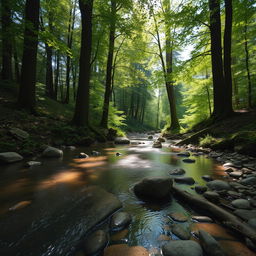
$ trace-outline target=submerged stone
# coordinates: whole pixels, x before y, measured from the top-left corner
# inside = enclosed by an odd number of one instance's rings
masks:
[[[188,219],[188,217],[182,213],[178,212],[174,212],[176,213],[171,213],[167,215],[170,216],[174,221],[181,222],[186,222]]]
[[[129,214],[125,212],[119,212],[115,213],[112,217],[111,221],[110,226],[112,230],[120,230],[126,227],[130,223],[132,219],[130,215],[131,214]]]

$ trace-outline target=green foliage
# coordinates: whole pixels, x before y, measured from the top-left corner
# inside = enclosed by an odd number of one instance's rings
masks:
[[[212,147],[212,145],[217,144],[215,143],[219,142],[219,140],[215,138],[208,134],[205,137],[201,138],[199,138],[199,145],[202,147]]]

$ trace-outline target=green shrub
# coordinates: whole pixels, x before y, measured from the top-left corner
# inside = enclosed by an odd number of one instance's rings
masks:
[[[199,145],[202,147],[213,147],[211,146],[219,142],[219,140],[215,138],[208,134],[205,137],[201,138],[199,138]]]

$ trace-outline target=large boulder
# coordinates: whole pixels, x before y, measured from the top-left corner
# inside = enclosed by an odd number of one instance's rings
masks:
[[[0,162],[5,163],[12,163],[17,162],[23,160],[23,157],[17,153],[15,152],[3,152],[5,153],[0,153]]]
[[[228,190],[230,189],[230,185],[226,182],[221,180],[213,180],[215,181],[211,181],[207,183],[207,186],[212,190],[220,191],[224,190]]]
[[[130,214],[129,214],[125,212],[119,212],[115,213],[112,217],[110,225],[111,229],[115,231],[120,230],[121,230],[127,226],[131,221],[131,217]]]
[[[150,178],[146,178],[141,181],[134,186],[134,193],[139,197],[140,197],[151,200],[158,200],[165,199],[171,195],[171,191],[173,182],[171,178],[156,177],[152,177]]]
[[[106,232],[102,230],[98,230],[93,233],[85,240],[84,247],[84,251],[86,255],[94,255],[98,252],[99,252],[105,248],[108,242],[108,236]]]
[[[114,144],[130,144],[130,140],[126,137],[117,137],[114,142],[116,143]]]
[[[203,230],[199,230],[199,236],[200,242],[203,248],[206,253],[206,255],[211,256],[225,256],[225,254],[222,249],[218,242],[215,239],[215,238],[210,235],[210,234]]]
[[[59,149],[49,146],[43,151],[42,157],[43,155],[43,157],[52,158],[59,158],[63,156],[63,151]]]
[[[201,247],[197,242],[190,240],[177,240],[175,241],[171,241],[166,244],[162,247],[162,251],[164,256],[203,256],[203,252]]]
[[[155,141],[152,146],[154,148],[162,148],[162,145],[160,141]]]
[[[11,128],[9,131],[10,134],[14,137],[20,140],[24,140],[28,138],[29,136],[29,134],[25,131],[22,130],[18,128]]]

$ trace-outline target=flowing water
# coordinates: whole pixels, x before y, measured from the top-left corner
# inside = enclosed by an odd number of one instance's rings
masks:
[[[0,179],[0,198],[1,202],[0,211],[0,255],[72,255],[76,244],[80,239],[86,229],[85,219],[91,216],[82,216],[79,206],[83,202],[79,192],[84,187],[90,185],[97,185],[114,194],[122,201],[124,210],[132,215],[133,220],[128,230],[112,236],[112,244],[116,241],[126,242],[130,245],[141,245],[148,249],[159,248],[163,242],[158,236],[169,235],[167,214],[173,212],[181,212],[189,217],[193,212],[184,207],[174,198],[169,204],[161,205],[144,203],[135,196],[132,190],[134,184],[144,178],[157,176],[168,177],[170,169],[181,168],[186,170],[186,175],[194,178],[197,184],[204,185],[201,176],[208,174],[217,178],[223,175],[223,171],[213,160],[203,156],[191,156],[197,161],[193,163],[184,163],[172,149],[167,146],[171,143],[164,143],[162,149],[152,148],[152,141],[134,135],[130,146],[114,146],[113,144],[99,145],[93,148],[80,148],[73,151],[64,149],[64,159],[37,159],[42,161],[43,165],[30,168],[23,168],[24,163],[1,166]],[[78,153],[83,151],[88,154],[93,150],[101,152],[100,156],[94,156],[83,160],[74,158]],[[195,193],[190,185],[176,185],[193,193]],[[11,206],[21,203],[16,211],[10,211]],[[117,151],[122,155],[116,156]],[[182,225],[188,226],[189,222]]]

